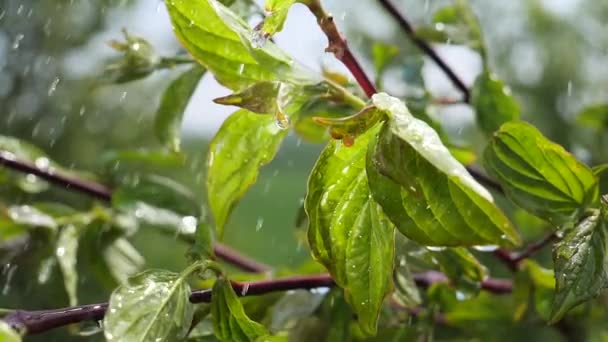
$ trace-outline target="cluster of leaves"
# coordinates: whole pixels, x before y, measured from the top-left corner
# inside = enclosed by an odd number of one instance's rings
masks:
[[[208,223],[190,190],[163,176],[125,172],[112,196],[112,207],[96,205],[86,213],[47,202],[3,207],[1,242],[14,243],[20,239],[40,239],[48,243],[38,280],[58,264],[71,305],[77,304],[78,256],[96,260],[101,273],[111,274],[119,287],[112,293],[103,331],[107,340],[192,340],[255,341],[322,338],[333,340],[400,340],[431,334],[435,320],[477,332],[470,323],[495,319],[511,325],[535,314],[552,324],[561,320],[571,309],[597,296],[608,286],[606,212],[597,175],[606,168],[591,169],[526,122],[519,121],[519,106],[503,83],[491,73],[479,24],[465,0],[436,11],[432,27],[419,30],[416,37],[468,45],[482,56],[485,68],[474,84],[471,101],[479,127],[488,137],[482,163],[514,205],[505,214],[492,193],[471,176],[462,161],[475,158],[459,158],[440,126],[425,114],[429,99],[425,92],[410,109],[403,100],[380,92],[366,102],[348,85],[338,83],[335,77],[313,74],[279,49],[269,38],[283,27],[289,9],[296,1],[267,0],[265,22],[252,30],[230,3],[217,0],[166,0],[166,4],[177,38],[196,62],[166,89],[156,119],[156,133],[165,148],[153,160],[179,164],[179,129],[183,112],[203,73],[210,72],[218,82],[235,92],[215,102],[241,107],[226,120],[211,143],[207,158],[206,198],[212,218]],[[257,177],[261,168],[273,159],[290,130],[307,141],[327,143],[309,177],[304,206],[308,245],[315,260],[330,273],[338,288],[331,291],[297,292],[261,297],[252,303],[238,298],[225,273],[213,262],[213,240],[221,238],[231,212]],[[520,246],[523,242],[509,217],[520,209],[547,222],[559,240],[553,247],[553,272],[528,259],[517,267],[512,296],[507,299],[479,291],[490,272],[478,259],[480,252]],[[193,242],[192,265],[180,274],[151,269],[128,278],[142,268],[142,258],[127,240],[140,226],[151,226],[180,235]],[[131,81],[163,67],[147,42],[127,35],[127,44],[113,44],[127,55],[118,69],[130,72],[114,81]],[[2,152],[56,172],[67,172],[34,147],[6,137],[0,140]],[[196,282],[208,286],[206,269],[215,272],[211,304],[191,304],[189,280],[194,273],[205,279]],[[413,271],[440,270],[450,281],[432,285],[422,294],[416,286]],[[392,47],[376,45],[373,50],[379,79],[397,52]],[[8,183],[33,193],[46,190],[46,183],[30,175]],[[605,126],[605,107],[597,107],[582,114],[580,120]],[[148,160],[150,153],[121,153],[112,160]],[[2,323],[0,337],[20,339]],[[408,315],[421,307],[416,325],[408,325]],[[529,302],[534,302],[535,313],[528,313]],[[303,5],[319,4],[310,0]]]

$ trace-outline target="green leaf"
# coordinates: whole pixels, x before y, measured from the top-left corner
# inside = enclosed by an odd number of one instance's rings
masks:
[[[574,218],[581,215],[583,210],[597,200],[599,191],[596,177],[588,167],[577,160],[560,146],[548,140],[532,125],[522,122],[508,122],[497,131],[484,152],[484,161],[488,172],[500,182],[509,198],[522,208],[539,217],[557,224],[570,221]]]
[[[134,203],[127,205],[121,207],[121,210],[134,220],[137,224],[137,227],[149,227],[157,229],[162,232],[169,233],[175,235],[179,234],[188,235],[192,235],[195,233],[198,222],[194,216],[182,216],[170,210],[155,207],[143,202],[134,202]]]
[[[163,145],[174,152],[179,152],[180,148],[180,135],[182,118],[190,99],[205,71],[201,66],[195,66],[185,72],[170,84],[164,93],[158,110],[155,119],[155,131],[157,136]]]
[[[161,270],[149,270],[130,278],[127,284],[121,286],[113,292],[104,321],[104,335],[108,341],[177,341],[185,338],[192,322],[194,307],[189,301],[190,288],[183,275]]]
[[[472,92],[472,105],[475,109],[478,124],[483,131],[487,134],[491,134],[499,129],[503,123],[510,121],[518,120],[520,115],[520,107],[516,100],[512,97],[510,89],[504,85],[502,81],[488,71],[484,71],[476,80]]]
[[[217,338],[221,341],[247,342],[256,340],[269,335],[265,327],[258,323],[251,320],[247,316],[229,281],[223,277],[219,277],[216,281],[212,291],[211,311],[213,320],[213,327]]]
[[[325,297],[325,293],[322,294],[305,290],[295,290],[286,292],[276,303],[272,308],[271,314],[269,316],[270,321],[269,328],[272,331],[283,331],[287,330],[292,326],[294,322],[312,315],[318,309]]]
[[[285,54],[273,43],[268,41],[257,32],[253,31],[244,21],[229,9],[216,0],[165,0],[170,15],[175,33],[186,50],[201,64],[214,74],[215,78],[223,85],[234,90],[242,89],[259,81],[271,81],[278,80],[294,82],[308,81],[308,77],[303,77],[301,67],[297,66],[292,59]]]
[[[102,251],[102,256],[108,271],[119,284],[124,284],[128,282],[128,278],[140,271],[145,263],[145,259],[126,238],[117,238],[105,247]]]
[[[122,179],[122,184],[112,192],[112,203],[115,208],[131,208],[135,203],[143,202],[155,207],[173,211],[182,215],[188,215],[198,217],[201,210],[199,202],[191,189],[167,177],[151,174],[142,176],[136,174]]]
[[[448,248],[438,251],[430,251],[430,254],[435,262],[440,266],[440,268],[452,282],[458,285],[464,282],[470,283],[465,285],[469,285],[472,283],[476,283],[477,285],[488,277],[488,270],[476,259],[474,255],[465,248],[460,247],[458,248]]]
[[[66,291],[68,295],[70,306],[74,306],[78,304],[77,293],[78,277],[78,273],[76,268],[78,247],[79,244],[80,230],[75,226],[71,224],[63,228],[59,234],[56,244],[55,254],[63,276],[63,280]]]
[[[582,125],[588,127],[596,129],[605,129],[608,125],[608,104],[599,104],[584,108],[577,116],[577,122]]]
[[[351,341],[350,332],[350,327],[353,315],[353,312],[342,294],[337,291],[332,291],[327,297],[331,304],[330,314],[329,312],[330,326],[325,341],[332,342]]]
[[[408,307],[415,307],[422,302],[417,286],[414,280],[405,256],[401,256],[396,264],[394,272],[395,296],[402,304]]]
[[[608,245],[608,236],[605,224],[598,210],[588,217],[584,218],[578,225],[566,233],[562,239],[554,245],[553,258],[555,271],[556,289],[554,301],[549,322],[554,323],[561,319],[570,309],[600,294],[608,285],[608,254],[606,249]]]
[[[208,172],[207,177],[207,191],[209,203],[215,222],[218,236],[222,237],[225,224],[232,209],[245,193],[250,186],[256,181],[260,167],[268,163],[273,159],[288,131],[278,128],[274,117],[258,115],[245,110],[239,110],[230,116],[224,123],[212,141],[208,152],[207,161]]]
[[[47,228],[54,231],[58,228],[57,223],[53,217],[47,214],[32,206],[26,205],[22,205],[20,206],[13,206],[9,207],[7,212],[9,217],[12,221],[16,223],[24,226],[37,227]]]
[[[367,166],[371,192],[386,214],[401,232],[410,239],[424,245],[445,246],[502,245],[510,246],[519,243],[519,236],[507,218],[494,203],[491,194],[472,178],[464,167],[453,157],[442,143],[436,132],[427,124],[411,115],[403,102],[385,94],[375,94],[372,100],[377,109],[387,114],[390,118],[390,123],[385,125],[370,144]]]
[[[262,29],[262,33],[265,37],[269,37],[282,30],[289,10],[291,7],[297,0],[265,0],[265,11],[267,12],[267,16],[264,21]]]
[[[384,298],[391,288],[394,248],[394,228],[379,206],[370,196],[365,168],[365,158],[369,137],[377,130],[373,129],[367,133],[359,136],[352,147],[346,147],[342,143],[332,140],[323,151],[310,175],[305,205],[310,222],[308,236],[310,247],[316,259],[326,266],[339,286],[343,288],[348,301],[352,306],[358,317],[362,330],[369,335],[375,334],[379,312]]]
[[[0,321],[0,341],[5,342],[21,342],[22,340],[20,335],[7,323],[1,320]]]

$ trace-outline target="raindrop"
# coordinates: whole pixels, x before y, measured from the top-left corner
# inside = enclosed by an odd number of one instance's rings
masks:
[[[496,245],[481,245],[479,246],[473,246],[472,248],[478,251],[483,252],[492,252],[498,249],[498,246]]]
[[[445,250],[446,248],[447,247],[433,246],[426,246],[427,249],[434,252],[440,252]]]
[[[263,226],[264,222],[264,218],[260,217],[258,217],[256,224],[256,231],[260,231]]]
[[[572,95],[572,81],[569,81],[567,84],[567,95],[570,96]]]
[[[248,294],[249,287],[249,283],[245,283],[243,286],[243,288],[241,290],[241,296],[246,296],[247,292]]]
[[[49,167],[50,162],[48,158],[44,157],[40,157],[35,160],[35,166],[40,169],[45,169]]]
[[[127,93],[127,91],[123,91],[119,100],[121,102],[122,102],[126,99]]]
[[[243,74],[245,66],[244,64],[240,64],[239,67],[238,74],[241,75]]]
[[[12,47],[15,50],[19,48],[20,44],[24,37],[24,35],[22,34],[17,34],[13,42]]]
[[[282,130],[286,130],[289,129],[290,125],[290,122],[289,117],[280,112],[278,112],[276,116],[276,120],[275,123],[278,128]]]
[[[48,96],[52,96],[55,92],[60,81],[60,79],[59,77],[55,77],[55,78],[51,84],[48,89]]]

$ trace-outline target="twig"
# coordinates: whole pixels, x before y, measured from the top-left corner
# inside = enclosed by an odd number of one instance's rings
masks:
[[[518,269],[520,263],[524,260],[530,257],[554,241],[557,237],[555,233],[552,233],[547,235],[538,241],[531,244],[526,247],[526,248],[519,252],[513,252],[502,249],[497,249],[494,253],[510,270],[515,271]]]
[[[470,100],[470,90],[465,84],[437,53],[430,44],[417,36],[413,27],[406,17],[402,15],[396,7],[388,0],[379,0],[379,2],[391,15],[399,24],[400,26],[406,33],[412,42],[428,56],[432,59],[451,81],[462,93],[464,98],[463,100],[468,103]]]
[[[377,92],[373,83],[363,70],[361,66],[349,48],[347,42],[337,29],[333,16],[325,12],[319,0],[311,0],[306,2],[307,6],[316,18],[319,25],[322,30],[328,38],[328,46],[325,52],[330,52],[347,67],[367,96],[370,97]]]
[[[273,269],[268,265],[264,264],[246,256],[231,248],[219,243],[215,243],[214,247],[214,251],[216,255],[226,262],[230,264],[238,266],[242,270],[249,272],[258,273],[263,273],[271,271]]]
[[[17,330],[25,330],[27,334],[35,334],[40,333],[63,326],[84,321],[93,320],[100,321],[103,317],[108,307],[108,303],[99,303],[52,310],[29,311],[17,310],[4,317],[4,321]],[[318,275],[300,276],[249,282],[231,282],[237,296],[252,296],[298,289],[312,290],[310,289],[332,287],[336,284],[328,273]],[[427,287],[436,283],[447,283],[449,279],[441,272],[429,271],[413,275],[417,286]],[[497,294],[508,293],[512,291],[511,281],[506,279],[494,279],[490,278],[482,282],[482,289]],[[206,303],[211,301],[212,293],[210,289],[193,291],[190,296],[190,303]]]
[[[90,181],[84,180],[58,172],[49,168],[42,168],[25,161],[17,160],[12,153],[4,151],[0,151],[0,165],[20,172],[33,174],[53,184],[71,190],[75,190],[91,196],[105,202],[110,202],[112,195],[111,189],[101,184]],[[262,273],[271,270],[270,266],[265,265],[245,256],[225,245],[217,243],[214,246],[215,254],[221,259],[240,268],[245,271]]]
[[[106,201],[111,201],[111,190],[108,188],[100,184],[83,180],[62,174],[55,171],[51,168],[42,168],[28,162],[17,160],[12,153],[4,151],[0,151],[0,164],[8,168],[25,173],[33,174],[49,182],[62,187],[79,191],[101,200]]]

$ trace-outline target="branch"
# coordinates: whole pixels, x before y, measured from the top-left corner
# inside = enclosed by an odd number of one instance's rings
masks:
[[[341,61],[348,69],[354,77],[365,93],[369,97],[378,92],[373,83],[365,73],[357,60],[352,53],[348,46],[347,42],[339,32],[335,23],[333,16],[325,12],[319,0],[311,0],[306,2],[306,5],[317,19],[318,24],[328,39],[328,46],[325,51],[333,53],[337,59]]]
[[[103,185],[79,179],[58,173],[51,168],[41,168],[29,162],[17,160],[12,153],[5,151],[0,151],[0,165],[20,172],[33,174],[51,183],[69,190],[75,190],[89,195],[100,200],[109,202],[111,199],[111,190]]]
[[[524,260],[532,256],[537,252],[541,250],[546,246],[553,242],[557,237],[556,233],[552,233],[547,235],[538,241],[530,244],[526,248],[519,252],[512,252],[502,249],[496,250],[494,253],[510,270],[515,271],[518,269],[520,263]]]
[[[94,320],[98,321],[103,319],[109,303],[99,303],[52,310],[28,311],[19,310],[13,312],[5,317],[4,321],[17,330],[24,330],[29,334],[35,334],[40,333],[63,326],[84,321]],[[249,282],[231,282],[237,296],[252,296],[299,289],[309,290],[317,288],[326,288],[336,286],[329,273],[319,275],[299,276]],[[448,279],[442,272],[429,271],[413,275],[417,286],[426,287],[436,283],[448,283]],[[482,282],[481,289],[497,294],[503,294],[512,292],[511,280],[490,278]],[[212,293],[210,289],[192,291],[190,298],[190,303],[207,303],[211,301]]]
[[[112,195],[111,189],[101,184],[77,178],[57,172],[50,168],[41,168],[29,162],[17,160],[12,153],[5,151],[0,151],[0,165],[20,172],[33,174],[49,182],[65,189],[78,191],[105,202],[110,202]],[[215,254],[221,259],[245,271],[262,273],[271,270],[270,266],[258,262],[222,244],[216,243],[214,247]]]
[[[464,98],[463,100],[468,103],[470,100],[470,91],[466,85],[437,53],[430,44],[417,36],[413,27],[406,17],[402,15],[394,5],[388,0],[379,0],[379,3],[383,6],[398,23],[402,29],[407,34],[411,41],[436,63],[438,67],[442,70],[451,81],[462,93]]]

